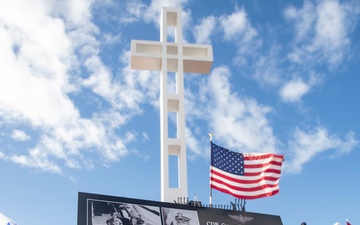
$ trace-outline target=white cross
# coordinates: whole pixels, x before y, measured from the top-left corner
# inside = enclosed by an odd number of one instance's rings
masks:
[[[186,155],[185,126],[184,99],[184,72],[208,74],[211,68],[213,60],[212,46],[208,45],[203,45],[183,43],[182,36],[182,30],[181,9],[177,8],[163,8],[161,13],[160,30],[160,42],[133,40],[131,42],[131,69],[154,70],[161,71],[160,86],[160,116],[161,160],[161,201],[171,202],[176,201],[180,198],[188,198],[187,176]],[[178,187],[169,187],[169,156],[177,156]],[[168,116],[170,112],[175,112],[177,117],[176,132],[176,138],[169,138]],[[176,76],[176,93],[169,93],[167,80],[169,72],[175,72]],[[168,42],[168,26],[175,29],[174,42]]]

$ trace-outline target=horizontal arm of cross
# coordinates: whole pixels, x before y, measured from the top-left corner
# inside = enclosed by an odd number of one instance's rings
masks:
[[[131,40],[131,69],[150,70],[162,70],[162,60],[165,59],[167,60],[168,71],[173,72],[177,72],[178,61],[181,60],[183,61],[183,72],[207,74],[210,73],[211,68],[213,60],[212,46],[208,45],[188,44],[182,44],[163,42]]]

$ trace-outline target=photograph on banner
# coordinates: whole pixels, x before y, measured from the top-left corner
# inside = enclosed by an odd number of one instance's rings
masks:
[[[172,208],[162,208],[161,211],[162,211],[162,215],[163,225],[200,225],[197,211],[193,210],[189,210]]]
[[[118,202],[98,200],[93,200],[89,199],[88,202],[89,207],[88,214],[88,219],[91,221],[88,221],[87,225],[157,225],[161,224],[160,213],[159,207]]]

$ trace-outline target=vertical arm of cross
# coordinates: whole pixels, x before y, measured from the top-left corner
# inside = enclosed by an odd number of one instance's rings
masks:
[[[163,8],[160,21],[160,42],[150,41],[143,41],[133,40],[131,43],[131,69],[154,70],[160,71],[160,116],[161,160],[161,201],[172,202],[180,197],[188,197],[187,186],[186,146],[185,133],[184,91],[184,72],[209,74],[213,62],[212,51],[212,47],[208,45],[183,44],[182,35],[182,29],[181,10],[177,8]],[[169,187],[169,156],[176,156],[178,159],[178,187]],[[170,138],[168,134],[168,117],[169,112],[175,112],[177,115],[176,128],[176,138]],[[176,76],[176,93],[169,93],[167,77],[169,72],[175,72]],[[174,42],[168,42],[168,37],[171,37],[168,33],[169,27],[173,28],[175,32],[174,37]]]
[[[183,67],[183,62],[180,56],[182,55],[182,38],[181,15],[181,10],[176,8],[163,8],[160,25],[162,28],[160,35],[160,40],[167,48],[163,50],[167,60],[163,59],[163,66],[161,72],[161,79],[162,101],[160,105],[161,121],[161,200],[163,201],[172,202],[180,197],[188,197],[186,153],[185,128],[184,101],[184,90]],[[168,126],[168,117],[170,112],[175,112],[177,117],[176,126],[176,138],[169,137]],[[169,93],[168,90],[167,78],[169,72],[175,72],[176,76],[176,93]],[[177,161],[177,177],[170,177],[169,165],[170,155],[177,158],[171,162]],[[174,32],[174,42],[168,42],[168,37],[170,40],[170,36],[168,33],[172,28]],[[177,178],[177,186],[170,187],[170,180],[171,178],[173,183],[175,178]]]

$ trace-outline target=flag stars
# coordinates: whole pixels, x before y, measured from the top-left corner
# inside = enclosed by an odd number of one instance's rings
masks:
[[[230,151],[228,149],[222,148],[213,144],[212,145],[212,160],[211,164],[217,168],[233,174],[240,175],[244,175],[244,159],[242,154]]]

